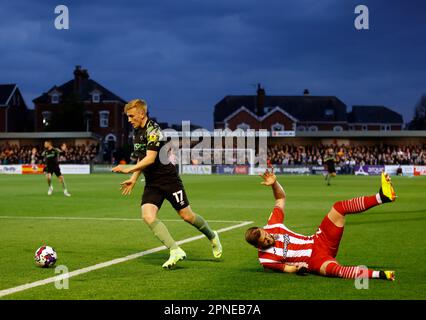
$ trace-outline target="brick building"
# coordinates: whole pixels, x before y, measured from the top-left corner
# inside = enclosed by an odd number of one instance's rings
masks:
[[[268,96],[262,87],[258,84],[257,95],[235,96],[225,96],[214,108],[214,128],[219,129],[228,128],[232,130],[239,128],[244,129],[265,129],[269,131],[336,131],[355,131],[380,130],[385,131],[402,130],[403,120],[401,115],[383,106],[354,106],[351,112],[347,113],[347,107],[341,100],[334,96],[312,96],[307,89],[302,96]]]
[[[55,85],[40,96],[33,100],[35,108],[35,131],[80,131],[92,132],[102,137],[104,143],[108,145],[112,149],[125,145],[128,140],[130,128],[122,109],[127,102],[94,80],[90,79],[88,71],[80,66],[76,66],[73,73],[74,78],[59,86]]]

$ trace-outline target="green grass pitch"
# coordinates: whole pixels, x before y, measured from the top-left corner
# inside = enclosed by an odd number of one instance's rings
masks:
[[[182,176],[193,210],[206,218],[215,230],[237,225],[239,221],[253,221],[253,224],[220,233],[224,251],[223,258],[216,262],[211,253],[210,243],[204,238],[181,245],[187,253],[187,260],[181,262],[175,270],[163,271],[160,265],[169,257],[166,249],[142,257],[70,278],[69,289],[58,290],[52,283],[4,296],[0,299],[227,299],[280,299],[426,299],[426,242],[424,234],[426,223],[426,177],[392,177],[398,196],[397,202],[370,209],[365,213],[348,216],[344,234],[337,259],[343,265],[365,265],[372,268],[396,270],[396,282],[369,280],[368,289],[357,289],[353,280],[264,272],[258,262],[256,250],[244,242],[244,232],[248,226],[264,226],[274,203],[271,189],[260,185],[260,178],[253,176]],[[139,204],[143,183],[139,183],[131,196],[123,197],[119,191],[119,184],[126,176],[114,174],[96,174],[88,176],[69,175],[65,176],[72,198],[64,197],[58,181],[54,178],[54,194],[49,198],[44,176],[23,176],[1,175],[0,212],[0,291],[55,276],[54,268],[44,269],[36,267],[33,260],[34,251],[43,244],[53,246],[58,254],[57,265],[64,265],[72,271],[161,246],[145,224],[141,221]],[[328,188],[321,176],[277,176],[287,192],[286,216],[285,224],[296,232],[308,235],[313,234],[334,201],[377,193],[380,177],[338,176]],[[159,216],[166,224],[177,241],[200,235],[198,231],[180,219],[169,204],[165,202]],[[67,217],[92,219],[58,219]],[[97,218],[119,218],[124,220],[101,219]]]

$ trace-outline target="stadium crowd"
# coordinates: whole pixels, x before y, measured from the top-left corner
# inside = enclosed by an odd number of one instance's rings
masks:
[[[43,158],[41,155],[44,149],[42,146],[27,145],[23,146],[4,144],[6,145],[0,145],[0,164],[6,165],[11,164],[43,164]],[[94,162],[99,150],[98,145],[92,144],[90,145],[84,145],[68,146],[67,150],[59,156],[59,163],[76,164],[88,164]]]
[[[334,156],[336,165],[346,166],[365,165],[426,165],[426,145],[420,145],[402,146],[392,145],[356,146],[341,146],[319,145],[315,146],[311,145],[307,146],[301,146],[285,144],[268,146],[268,159],[272,164],[285,165],[324,165],[324,159],[330,156]]]
[[[426,145],[396,146],[398,145],[349,146],[311,145],[305,146],[286,144],[270,145],[267,152],[268,158],[271,164],[288,166],[297,165],[317,165],[322,166],[324,163],[324,159],[330,156],[334,157],[336,165],[347,167],[353,167],[357,165],[426,165]],[[41,153],[45,149],[41,146],[27,145],[23,146],[11,145],[0,145],[0,164],[40,164],[44,162]],[[82,164],[88,164],[96,162],[96,158],[99,152],[99,146],[94,144],[89,145],[84,145],[68,146],[67,150],[59,156],[59,163]]]

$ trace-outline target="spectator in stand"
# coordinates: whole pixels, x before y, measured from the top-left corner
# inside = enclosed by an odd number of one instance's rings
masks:
[[[29,164],[34,165],[43,163],[43,160],[40,154],[40,150],[43,151],[43,146],[27,145],[20,146],[5,144],[0,146],[0,164]],[[94,162],[99,150],[99,146],[94,144],[90,145],[85,145],[70,147],[66,154],[62,154],[59,158],[59,163],[65,163],[88,164]]]
[[[324,163],[324,158],[326,154],[326,150],[331,148],[336,153],[336,165],[344,168],[344,170],[351,172],[355,165],[426,165],[426,145],[417,145],[401,146],[393,145],[351,146],[345,145],[341,146],[327,145],[317,145],[299,146],[286,144],[280,145],[272,145],[268,147],[268,159],[272,164],[279,165],[317,165],[322,166]]]

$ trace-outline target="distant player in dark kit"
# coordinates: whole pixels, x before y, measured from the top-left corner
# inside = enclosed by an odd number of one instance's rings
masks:
[[[48,195],[52,195],[53,192],[52,179],[53,172],[61,183],[63,188],[63,192],[65,196],[70,197],[71,195],[67,190],[64,178],[61,173],[58,161],[58,156],[63,153],[67,150],[66,143],[62,144],[61,149],[54,148],[51,141],[45,141],[44,146],[45,150],[42,153],[42,157],[44,158],[44,162],[45,166],[44,171],[46,175],[48,186]]]
[[[335,157],[333,149],[332,150],[331,148],[327,150],[326,153],[324,160],[325,168],[327,171],[325,178],[326,181],[328,186],[332,185],[330,183],[331,178],[336,176],[335,161]]]
[[[348,278],[354,279],[359,277],[394,281],[395,277],[394,271],[373,270],[356,266],[342,266],[336,259],[338,250],[344,229],[346,215],[360,213],[376,206],[395,201],[396,195],[389,176],[383,172],[381,178],[381,187],[378,193],[368,196],[364,196],[336,202],[325,217],[314,235],[306,236],[293,232],[284,225],[286,195],[283,188],[277,180],[275,175],[267,170],[262,176],[264,186],[271,186],[275,200],[275,206],[268,219],[267,225],[261,228],[257,227],[248,228],[245,235],[246,241],[258,249],[258,258],[264,268],[280,272],[301,274],[308,273],[331,277]]]
[[[147,105],[145,101],[139,99],[135,99],[126,104],[124,111],[127,115],[129,121],[135,129],[133,138],[134,152],[138,159],[137,164],[130,167],[120,166],[113,167],[112,172],[133,173],[131,178],[121,183],[123,195],[130,194],[142,171],[145,177],[145,186],[141,203],[142,218],[156,236],[170,251],[170,258],[161,266],[166,269],[171,269],[181,260],[186,259],[186,254],[177,244],[162,221],[157,218],[157,214],[164,200],[169,201],[180,217],[203,233],[211,242],[214,258],[220,258],[222,254],[222,248],[217,231],[212,230],[202,216],[193,212],[191,208],[182,182],[174,165],[166,161],[160,161],[160,151],[164,144],[162,140],[160,126],[147,116]]]

